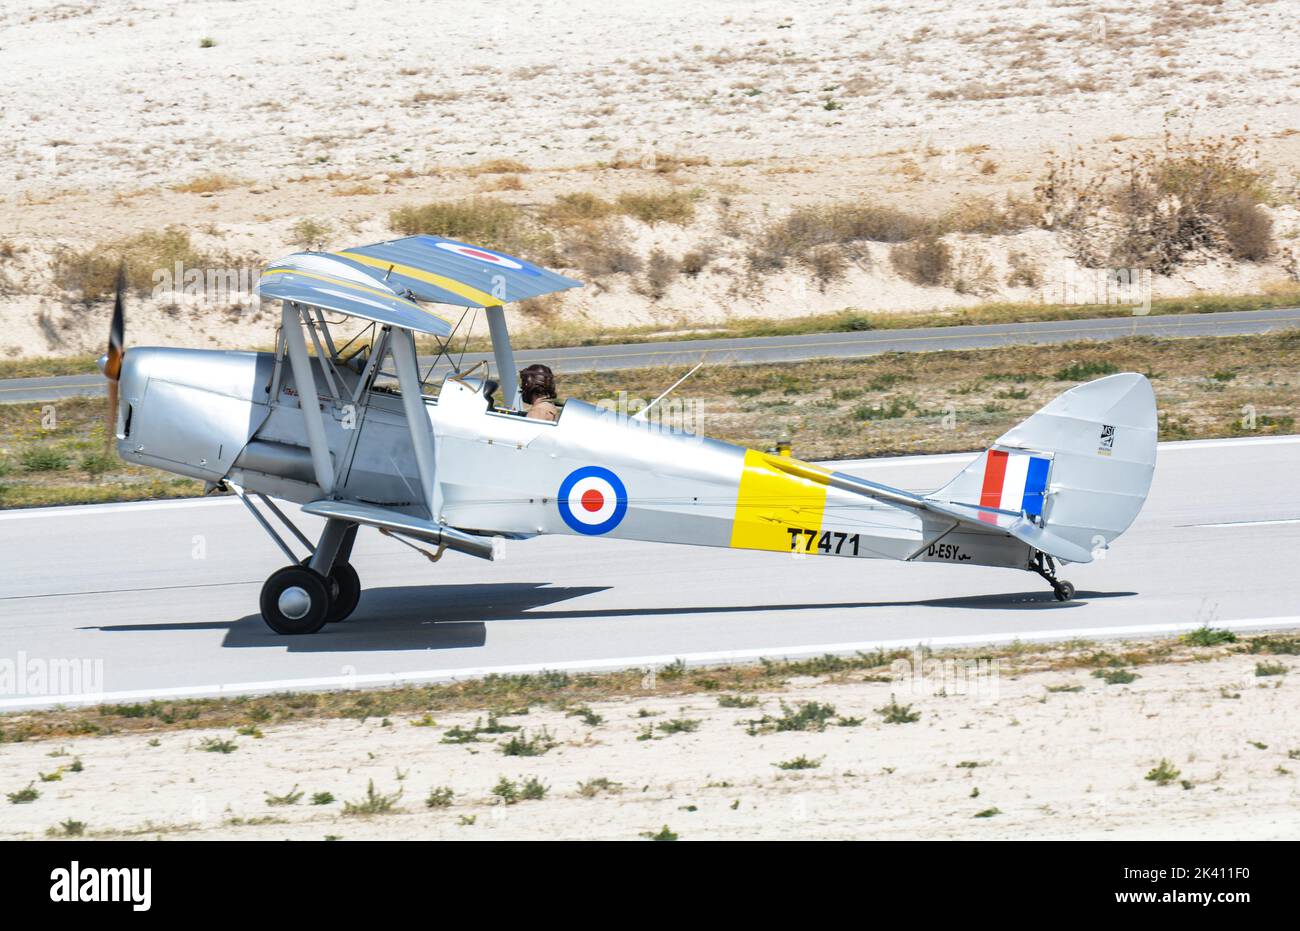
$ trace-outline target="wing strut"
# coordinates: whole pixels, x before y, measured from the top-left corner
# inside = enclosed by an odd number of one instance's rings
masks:
[[[439,489],[436,483],[436,455],[432,422],[424,405],[413,334],[410,330],[393,327],[390,336],[390,348],[398,378],[402,402],[415,455],[425,501],[432,522],[438,523],[441,509]]]
[[[486,307],[485,312],[491,340],[503,399],[511,410],[522,410],[522,404],[519,396],[518,373],[506,324],[506,320],[503,305]]]
[[[334,470],[328,445],[314,377],[303,331],[302,309],[298,305],[286,300],[282,306],[282,331],[284,335],[312,458],[317,484],[327,498],[332,495],[335,482]]]

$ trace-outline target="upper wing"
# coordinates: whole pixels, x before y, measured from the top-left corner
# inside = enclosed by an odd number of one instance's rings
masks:
[[[425,307],[420,302],[480,308],[501,305],[578,286],[582,284],[507,254],[435,236],[417,235],[329,253],[296,253],[267,266],[258,283],[258,293],[264,297],[293,302],[444,337],[454,329],[449,320]]]

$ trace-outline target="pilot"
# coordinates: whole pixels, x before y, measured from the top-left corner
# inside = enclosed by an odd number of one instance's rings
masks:
[[[556,396],[555,380],[551,369],[547,365],[535,364],[522,369],[519,374],[521,398],[529,406],[526,417],[550,421],[558,421],[559,409],[554,403]]]

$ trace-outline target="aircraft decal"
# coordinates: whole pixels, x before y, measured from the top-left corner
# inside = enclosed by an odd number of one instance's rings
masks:
[[[599,535],[607,533],[619,525],[625,516],[628,505],[627,491],[622,481],[614,472],[600,466],[586,466],[573,471],[562,482],[557,497],[559,512],[566,525],[578,533],[589,535]]]
[[[815,540],[820,538],[827,494],[826,486],[776,469],[767,463],[762,453],[747,449],[740,479],[730,545],[735,548],[788,552],[795,548],[793,528]],[[805,551],[816,551],[814,546]]]
[[[992,449],[988,451],[983,480],[980,504],[985,507],[1024,512],[1030,515],[1040,515],[1043,510],[1043,503],[1050,463],[1047,458]],[[980,519],[996,523],[996,514],[982,513]]]

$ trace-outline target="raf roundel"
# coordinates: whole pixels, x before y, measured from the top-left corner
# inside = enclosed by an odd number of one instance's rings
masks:
[[[519,262],[511,258],[489,251],[485,249],[451,241],[442,241],[435,244],[438,248],[460,256],[519,271],[524,270],[524,266]]]
[[[627,511],[627,494],[625,486],[615,473],[600,466],[587,466],[573,471],[564,479],[557,496],[557,504],[562,518],[568,527],[581,534],[598,535],[609,532],[619,525]]]

